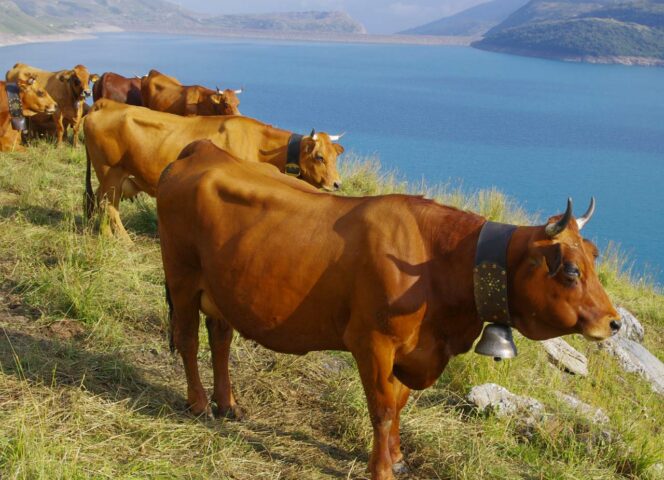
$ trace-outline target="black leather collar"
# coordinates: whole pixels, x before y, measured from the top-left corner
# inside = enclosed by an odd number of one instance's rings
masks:
[[[478,316],[482,322],[490,322],[511,326],[508,302],[507,279],[507,249],[513,233],[517,226],[488,221],[482,226],[476,250],[474,273],[474,294]]]
[[[287,158],[285,166],[285,174],[297,177],[301,176],[300,159],[301,142],[303,138],[303,135],[292,133],[289,139],[287,149]]]
[[[11,124],[14,129],[24,133],[27,129],[26,119],[23,114],[23,109],[20,97],[20,91],[18,85],[15,83],[6,83],[5,87],[8,98],[9,111],[11,118]]]

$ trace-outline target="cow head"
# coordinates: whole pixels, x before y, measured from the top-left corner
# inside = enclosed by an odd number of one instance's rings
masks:
[[[18,80],[17,84],[19,89],[19,94],[22,106],[24,116],[28,117],[40,113],[52,114],[56,112],[57,104],[43,87],[42,88],[34,77],[30,77],[26,80]]]
[[[212,103],[212,110],[218,115],[240,115],[240,112],[238,108],[240,102],[237,95],[241,94],[243,89],[235,90],[227,89],[222,91],[217,87],[215,92],[208,97],[210,102]]]
[[[68,84],[72,93],[72,97],[76,100],[83,100],[91,95],[90,80],[90,74],[86,67],[82,65],[78,65],[71,70],[61,73],[57,78],[62,82]]]
[[[509,306],[514,325],[520,332],[530,339],[541,340],[572,333],[580,333],[588,340],[602,340],[617,332],[621,326],[618,314],[601,284],[595,270],[595,261],[598,255],[597,246],[580,236],[580,231],[593,214],[595,205],[593,198],[587,213],[575,219],[572,214],[572,204],[570,199],[565,213],[551,218],[544,227],[520,227],[514,232],[508,251],[508,272]]]
[[[315,186],[330,191],[338,190],[342,184],[337,170],[337,157],[344,152],[344,148],[340,145],[334,142],[339,140],[342,135],[329,135],[323,132],[319,133],[312,130],[311,134],[302,139],[300,153],[300,174],[302,179]]]

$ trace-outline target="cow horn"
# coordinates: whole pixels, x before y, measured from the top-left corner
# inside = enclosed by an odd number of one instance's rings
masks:
[[[234,90],[233,91],[236,95],[239,94],[243,93],[244,87],[242,87],[242,88]]]
[[[336,142],[338,141],[344,136],[346,132],[344,132],[338,135],[329,135],[329,137],[332,142]]]
[[[315,129],[312,129],[311,134],[310,132],[310,137],[314,140],[318,139],[317,138],[317,136],[315,132]]]
[[[590,204],[586,212],[580,217],[576,218],[577,226],[580,231],[585,225],[592,217],[594,213],[595,209],[595,201],[594,197],[591,197]]]
[[[221,95],[222,93],[222,92],[219,88],[218,86],[215,86],[217,94]]]
[[[550,237],[554,237],[561,233],[566,228],[570,221],[572,217],[572,201],[569,197],[567,201],[567,206],[566,210],[561,219],[554,223],[546,225],[545,230],[546,234]]]

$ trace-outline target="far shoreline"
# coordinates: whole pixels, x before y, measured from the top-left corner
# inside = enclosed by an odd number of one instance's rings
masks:
[[[128,30],[115,29],[111,31],[107,29],[74,31],[49,35],[22,35],[0,34],[0,48],[35,43],[65,42],[79,40],[88,40],[96,38],[101,34],[114,33],[135,33],[158,34],[180,36],[193,36],[219,38],[265,40],[327,43],[368,44],[420,45],[439,46],[469,46],[477,37],[456,37],[440,36],[361,34],[342,34],[322,32],[284,32],[253,30],[234,30],[218,31],[212,30],[186,31],[164,31],[159,29],[144,27],[144,28]]]

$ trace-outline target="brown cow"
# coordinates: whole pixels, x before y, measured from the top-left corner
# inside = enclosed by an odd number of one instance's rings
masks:
[[[19,80],[17,84],[19,91],[19,97],[22,108],[22,115],[28,118],[40,113],[51,115],[55,113],[57,106],[55,102],[35,78],[30,77],[28,80]],[[9,100],[6,89],[6,83],[0,80],[0,152],[25,150],[21,143],[21,132],[13,129],[11,122],[11,115],[9,107]]]
[[[100,185],[96,195],[97,203],[106,197],[111,226],[121,237],[128,238],[120,219],[118,210],[121,198],[130,198],[142,191],[154,197],[159,176],[164,168],[176,159],[179,152],[188,144],[195,140],[206,138],[243,160],[270,163],[283,172],[286,168],[289,144],[296,149],[294,160],[300,165],[289,164],[301,178],[315,186],[330,190],[339,189],[340,181],[336,166],[337,156],[343,152],[343,146],[333,143],[340,137],[319,133],[313,133],[293,143],[295,136],[291,132],[275,128],[250,118],[239,116],[202,116],[184,117],[150,110],[146,108],[125,105],[102,98],[94,104],[84,126],[88,164],[86,189],[87,193],[87,213],[92,214],[93,198],[90,180],[90,163],[94,166]]]
[[[181,115],[240,115],[238,108],[240,102],[237,96],[243,90],[213,90],[198,85],[184,86],[175,78],[161,73],[155,70],[151,70],[148,75],[141,80],[141,93],[143,105],[153,110]]]
[[[143,105],[141,97],[141,78],[137,77],[133,78],[128,78],[112,72],[105,72],[94,85],[93,90],[93,99],[95,102],[101,98],[105,98],[130,105],[141,106]]]
[[[297,354],[321,350],[345,350],[354,356],[366,394],[374,435],[373,449],[369,464],[372,480],[392,479],[392,465],[402,459],[399,435],[400,412],[412,390],[432,386],[452,357],[468,351],[484,326],[476,306],[475,261],[484,227],[498,225],[479,216],[414,196],[397,195],[357,198],[329,195],[280,174],[264,165],[239,161],[206,140],[189,145],[161,176],[157,193],[158,224],[171,314],[171,344],[182,356],[188,383],[187,402],[195,415],[211,412],[197,369],[199,310],[206,314],[214,377],[213,400],[223,414],[237,411],[228,371],[228,358],[233,329],[274,351]],[[577,332],[592,340],[604,340],[620,328],[619,317],[599,281],[594,266],[597,247],[580,236],[579,229],[593,213],[574,219],[569,201],[566,215],[551,218],[546,226],[507,227],[512,234],[503,245],[505,299],[511,324],[529,339],[540,340]]]
[[[14,82],[20,79],[26,79],[30,77],[35,77],[57,103],[58,107],[54,116],[58,146],[60,145],[67,130],[67,125],[71,125],[73,129],[73,145],[78,146],[78,133],[83,115],[83,106],[86,97],[90,96],[90,82],[91,76],[86,67],[79,65],[70,70],[64,70],[56,72],[45,71],[25,64],[17,63],[6,75],[7,81]]]

